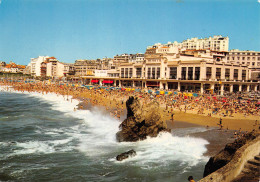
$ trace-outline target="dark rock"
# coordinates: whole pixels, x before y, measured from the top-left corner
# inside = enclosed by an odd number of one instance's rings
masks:
[[[127,113],[127,117],[119,126],[121,130],[116,134],[117,139],[119,142],[126,141],[134,141],[143,140],[147,138],[147,136],[153,137],[157,136],[159,132],[164,131],[170,132],[167,128],[166,122],[162,120],[162,118],[160,112],[158,112],[159,108],[159,104],[157,102],[153,102],[149,104],[143,105],[141,104],[139,99],[134,97],[128,97],[130,98],[126,101]]]
[[[134,151],[133,149],[124,153],[122,153],[115,158],[119,161],[121,161],[130,157],[132,157],[136,155],[136,151]]]
[[[260,133],[255,132],[251,132],[247,134],[246,134],[242,137],[237,139],[232,143],[227,144],[224,149],[219,152],[218,154],[213,157],[210,158],[205,167],[203,176],[205,177],[212,173],[221,168],[231,161],[236,151],[241,147],[247,143],[255,139],[259,134]]]

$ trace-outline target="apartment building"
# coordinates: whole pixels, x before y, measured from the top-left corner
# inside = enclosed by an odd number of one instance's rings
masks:
[[[75,75],[78,76],[94,76],[94,72],[97,68],[98,67],[97,64],[96,60],[76,60],[74,65],[75,69]]]
[[[226,60],[228,62],[230,62],[239,64],[249,66],[251,68],[260,69],[260,52],[252,51],[241,51],[237,49],[233,49],[235,50],[231,50],[227,53]]]
[[[118,55],[114,56],[113,60],[113,64],[115,67],[116,70],[118,67],[121,63],[125,63],[129,62],[130,55],[128,54],[120,54],[122,55]]]
[[[229,38],[227,37],[223,37],[220,35],[216,36],[210,37],[209,38],[205,38],[201,39],[195,38],[188,39],[183,41],[181,47],[183,48],[181,49],[196,50],[203,50],[220,51],[228,51],[229,49]]]
[[[43,62],[48,58],[50,57],[48,56],[40,56],[36,58],[31,58],[31,62],[29,64],[30,69],[31,67],[30,74],[33,76],[41,76],[41,63]]]

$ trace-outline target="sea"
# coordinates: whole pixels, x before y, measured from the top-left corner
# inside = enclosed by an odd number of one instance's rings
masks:
[[[209,143],[205,139],[192,137],[187,133],[183,132],[167,133],[160,133],[158,137],[136,142],[122,142],[120,143],[116,141],[116,134],[119,130],[120,121],[112,117],[100,107],[93,107],[89,110],[74,110],[79,103],[79,101],[66,96],[65,97],[51,93],[47,94],[22,92],[13,91],[12,89],[6,90],[6,87],[0,86],[0,181],[30,181],[35,182],[39,181],[62,182],[70,181],[77,182],[83,181],[106,182],[134,182],[144,181],[173,182],[183,182],[187,181],[188,176],[193,176],[196,181],[202,178],[205,165],[209,158],[203,155],[207,150],[206,145]],[[133,149],[135,150],[138,155],[120,162],[116,160],[116,155]]]

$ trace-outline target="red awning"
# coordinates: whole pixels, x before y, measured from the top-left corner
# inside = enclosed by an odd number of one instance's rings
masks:
[[[104,80],[103,83],[110,83],[110,84],[114,82],[111,80]]]
[[[98,80],[91,80],[92,83],[98,83],[100,81]]]
[[[159,87],[160,86],[158,82],[153,82],[147,81],[146,84],[148,86],[158,86]]]

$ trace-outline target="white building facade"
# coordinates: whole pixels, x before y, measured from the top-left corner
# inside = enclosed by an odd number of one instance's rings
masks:
[[[41,76],[41,63],[45,61],[49,56],[40,56],[37,58],[31,58],[31,62],[29,63],[31,70],[30,72],[32,76]]]

